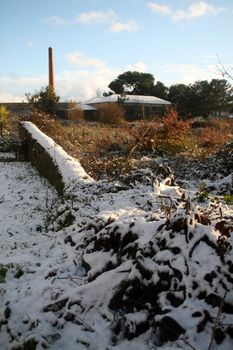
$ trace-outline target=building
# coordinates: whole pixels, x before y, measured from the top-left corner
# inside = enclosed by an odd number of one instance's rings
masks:
[[[82,104],[84,103],[68,102],[59,102],[57,107],[56,114],[58,116],[63,119],[71,120],[76,121],[80,121],[80,119],[84,118],[88,120],[94,120],[96,119],[96,115],[98,112],[96,108],[90,105]]]
[[[88,105],[94,107],[98,110],[99,107],[104,104],[115,103],[121,103],[124,108],[126,112],[126,119],[131,120],[149,118],[160,115],[162,115],[167,112],[167,111],[171,106],[171,102],[162,99],[154,96],[134,95],[126,95],[112,94],[112,95],[100,97],[96,97],[89,100],[85,101],[85,105]]]

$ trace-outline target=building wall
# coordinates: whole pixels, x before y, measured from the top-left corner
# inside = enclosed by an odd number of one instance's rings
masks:
[[[164,105],[146,104],[126,103],[122,105],[125,110],[126,114],[125,113],[125,118],[130,121],[132,120],[145,119],[149,119],[157,116],[158,117],[162,116],[171,108],[170,105]],[[98,109],[99,107],[103,105],[103,103],[96,103],[91,105]],[[116,102],[108,102],[108,104],[111,103],[118,103]]]

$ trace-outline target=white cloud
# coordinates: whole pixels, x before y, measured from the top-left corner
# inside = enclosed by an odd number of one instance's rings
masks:
[[[0,103],[3,102],[22,102],[22,96],[18,96],[10,93],[1,92],[0,90]]]
[[[107,11],[103,11],[93,12],[95,11],[88,12],[84,12],[80,14],[79,15],[76,19],[76,21],[81,23],[88,24],[92,24],[105,23],[113,20],[117,17],[114,11],[113,10],[109,10]]]
[[[171,18],[175,21],[189,20],[202,17],[208,15],[216,15],[220,12],[226,10],[222,7],[216,7],[204,1],[198,1],[200,2],[192,3],[186,10],[180,9],[175,10],[170,6],[166,5],[162,5],[155,2],[151,2],[147,3],[147,6],[152,12],[161,14],[167,16]]]
[[[214,7],[214,6],[203,1],[200,2],[191,4],[189,8],[188,9],[188,15],[191,17],[200,17],[204,16],[209,13],[210,14],[216,15],[221,11],[223,10],[223,7]]]
[[[105,62],[96,58],[89,57],[82,53],[75,51],[77,52],[68,53],[66,56],[66,58],[69,64],[78,66],[82,68],[87,67],[99,68],[105,66]]]
[[[96,91],[100,90],[101,92],[108,91],[108,86],[111,81],[117,78],[117,76],[123,72],[130,70],[135,71],[133,70],[145,72],[146,66],[143,62],[138,62],[130,66],[110,67],[100,60],[93,58],[89,58],[82,54],[81,59],[79,55],[75,56],[73,52],[73,56],[69,56],[72,62],[76,63],[75,59],[77,59],[78,64],[83,63],[77,69],[69,70],[59,73],[55,73],[55,88],[57,93],[61,98],[61,100],[67,100],[72,97],[79,101],[84,101],[96,95]],[[41,75],[35,76],[29,75],[22,77],[13,74],[10,75],[0,76],[0,84],[1,88],[0,93],[0,102],[9,101],[17,101],[21,102],[25,97],[26,92],[34,93],[35,90],[40,90],[41,87],[45,87],[48,83],[48,79],[47,75]],[[88,59],[85,64],[85,56]]]
[[[148,4],[147,2],[147,7],[153,12],[160,13],[164,15],[169,15],[170,17],[171,13],[171,7],[167,5],[161,5],[157,3],[153,2],[149,2]]]
[[[76,22],[86,24],[110,24],[109,30],[116,33],[118,32],[127,31],[131,32],[139,30],[139,28],[138,24],[134,21],[133,20],[123,21],[118,20],[118,16],[117,15],[112,9],[105,11],[101,11],[93,12],[95,11],[85,12],[81,13],[76,19]]]
[[[66,100],[73,96],[78,101],[83,101],[94,96],[95,96],[97,90],[101,90],[103,92],[108,90],[107,85],[119,74],[113,69],[107,68],[91,72],[87,70],[77,71],[67,71],[62,73],[61,75],[57,76],[55,83],[57,92],[62,98]]]
[[[146,71],[146,66],[144,62],[138,62],[133,65],[126,66],[125,71],[135,71],[142,72],[142,73]]]
[[[192,64],[182,64],[170,63],[160,64],[156,64],[156,71],[155,78],[163,82],[168,85],[179,83],[188,84],[193,83],[199,80],[210,80],[217,77],[211,71],[212,66],[208,65],[202,67],[198,65]]]
[[[130,21],[122,22],[116,22],[111,25],[110,30],[110,31],[115,32],[130,31],[128,32],[138,31],[139,29],[138,25],[135,21],[129,20]]]
[[[48,80],[47,76],[43,75],[37,76],[26,75],[21,77],[13,73],[9,75],[0,75],[0,84],[1,88],[0,93],[0,102],[22,102],[25,98],[25,93],[31,92],[32,94],[35,90],[39,90],[42,86],[46,86],[48,84]]]
[[[126,71],[132,71],[147,72],[147,68],[144,62],[136,62],[131,65],[127,65],[119,67],[111,67],[97,58],[89,57],[82,53],[78,52],[68,53],[66,57],[69,63],[73,64],[73,69],[59,73],[55,71],[55,88],[57,93],[61,98],[61,100],[67,100],[73,97],[78,101],[84,101],[96,95],[96,91],[100,90],[101,92],[108,91],[108,86],[111,81],[117,78],[118,75]],[[156,80],[162,81],[165,85],[170,86],[171,84],[180,83],[188,84],[193,83],[198,80],[212,80],[210,79],[221,77],[217,75],[216,65],[205,64],[201,65],[189,64],[179,64],[171,62],[164,63],[154,62],[155,69],[150,69]],[[48,82],[47,74],[39,75],[31,75],[19,76],[13,73],[9,75],[0,75],[0,101],[5,102],[9,101],[16,102],[21,102],[25,97],[26,92],[32,93],[36,90],[40,90],[41,87],[47,86]]]
[[[121,21],[115,12],[111,9],[104,11],[95,11],[83,12],[78,15],[75,19],[71,19],[67,20],[57,16],[51,16],[45,19],[46,22],[50,24],[54,27],[63,26],[69,24],[79,23],[84,24],[92,25],[101,24],[105,24],[110,25],[109,30],[115,33],[125,31],[131,32],[139,30],[139,26],[135,21],[131,20],[125,21]]]
[[[69,21],[60,17],[56,16],[50,16],[45,19],[46,22],[54,26],[55,27],[63,26],[68,24],[69,22]]]

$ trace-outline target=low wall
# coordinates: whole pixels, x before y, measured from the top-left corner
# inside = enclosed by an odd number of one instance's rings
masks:
[[[94,181],[84,170],[78,160],[73,158],[63,150],[63,148],[58,145],[49,137],[41,131],[31,122],[19,122],[19,134],[22,141],[22,153],[23,159],[30,161],[33,166],[37,168],[41,175],[48,179],[51,184],[56,188],[59,194],[71,192],[75,186],[79,185],[87,184]]]
[[[32,135],[25,127],[23,123],[19,123],[19,136],[22,141],[22,156],[24,160],[28,161],[38,170],[40,174],[44,177],[55,187],[59,194],[63,193],[65,185],[63,181],[62,176],[57,165],[46,150]]]

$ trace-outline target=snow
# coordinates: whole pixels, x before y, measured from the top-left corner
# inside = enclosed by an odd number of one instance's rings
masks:
[[[130,103],[145,104],[164,105],[169,105],[172,103],[170,102],[165,100],[157,97],[152,96],[138,95],[125,95],[124,100],[125,103]],[[95,104],[108,103],[117,102],[119,98],[123,98],[120,94],[114,94],[104,97],[95,97],[89,100],[85,101],[85,105],[92,104],[90,105]]]
[[[78,181],[83,183],[94,181],[85,171],[82,167],[79,162],[70,156],[57,144],[50,138],[38,129],[35,125],[30,122],[22,122],[24,128],[31,134],[33,138],[39,142],[42,147],[46,150],[60,170],[64,183],[69,186],[74,183]]]
[[[89,177],[78,161],[72,158],[31,123],[25,122],[25,127],[46,150],[58,165],[70,196],[59,197],[54,189],[26,162],[1,162],[0,175],[0,282],[0,348],[4,350],[23,349],[30,340],[37,343],[37,350],[47,348],[53,350],[72,349],[107,350],[146,350],[150,349],[173,350],[190,348],[189,344],[198,350],[208,349],[212,334],[213,322],[207,320],[201,332],[196,331],[207,312],[213,321],[216,317],[219,309],[210,298],[208,304],[205,297],[214,294],[222,298],[227,290],[225,301],[229,310],[222,310],[220,317],[225,337],[219,345],[215,341],[213,349],[231,350],[233,346],[233,340],[227,332],[227,325],[232,325],[232,315],[233,295],[232,291],[233,241],[233,207],[221,201],[222,218],[220,217],[219,206],[208,201],[199,204],[192,182],[184,188],[167,185],[167,178],[151,184],[136,183],[131,189],[120,190],[117,183],[98,182]],[[159,327],[165,316],[172,318],[186,331],[175,340],[162,342]],[[226,220],[229,231],[228,246],[223,257],[218,250],[219,239],[223,235],[214,226],[222,220]],[[184,197],[191,200],[190,213],[186,213]],[[215,189],[230,181],[228,177],[215,183]],[[151,326],[140,333],[137,327],[148,322]],[[210,223],[205,225],[201,221],[207,213]],[[142,291],[140,296],[136,295],[138,282]],[[199,212],[199,219],[194,217]],[[162,311],[155,312],[156,307]],[[171,210],[166,209],[170,204]]]
[[[98,110],[94,107],[87,104],[81,103],[80,103],[78,107],[82,110],[85,111],[91,111],[89,110],[93,111],[95,111]]]
[[[0,160],[15,160],[15,155],[14,153],[6,152],[0,152]]]

